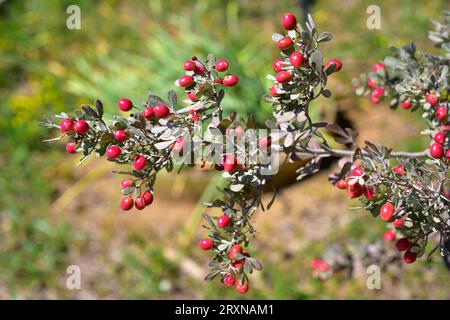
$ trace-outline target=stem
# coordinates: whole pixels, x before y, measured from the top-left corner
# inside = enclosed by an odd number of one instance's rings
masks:
[[[328,149],[330,150],[320,148],[316,149],[306,149],[304,154],[321,155],[339,156],[342,157],[349,156],[353,156],[355,152],[354,150]],[[427,156],[426,151],[417,152],[395,151],[394,151],[390,153],[391,158],[392,157],[403,158],[421,158]],[[367,155],[367,152],[365,150],[361,150],[363,155]]]

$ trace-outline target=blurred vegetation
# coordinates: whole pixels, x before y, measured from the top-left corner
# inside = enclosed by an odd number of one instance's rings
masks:
[[[65,267],[83,257],[94,240],[89,232],[76,230],[75,220],[54,206],[55,200],[79,177],[70,169],[75,162],[65,159],[61,145],[48,146],[41,141],[51,133],[37,125],[38,120],[54,112],[68,111],[99,97],[105,104],[107,117],[116,112],[116,101],[123,96],[132,97],[136,103],[150,90],[164,96],[182,72],[182,62],[193,55],[202,57],[211,52],[230,61],[232,72],[240,75],[240,86],[235,90],[227,90],[225,109],[243,114],[255,113],[260,122],[270,116],[270,111],[260,98],[269,85],[266,75],[272,72],[271,63],[278,53],[270,38],[272,32],[280,30],[279,18],[284,11],[300,12],[297,1],[279,0],[184,1],[179,0],[123,1],[112,0],[99,2],[84,0],[76,1],[81,9],[81,30],[68,30],[65,25],[66,9],[74,1],[5,1],[0,3],[0,63],[2,70],[0,81],[0,103],[3,114],[0,122],[0,298],[62,298],[74,296],[64,285]],[[426,39],[430,18],[436,18],[447,5],[446,1],[428,1],[400,0],[393,6],[391,1],[376,1],[381,6],[383,22],[382,30],[368,31],[365,23],[367,6],[374,1],[345,1],[317,0],[311,10],[320,30],[333,32],[335,40],[324,47],[326,58],[339,57],[344,63],[344,72],[330,82],[335,94],[330,102],[320,101],[318,110],[327,110],[327,104],[336,106],[342,101],[353,101],[343,109],[358,108],[351,91],[350,78],[384,56],[389,45],[400,45],[412,39],[418,40],[420,49],[432,50]],[[238,294],[220,287],[218,283],[206,284],[195,279],[184,279],[174,261],[168,260],[165,247],[136,231],[128,230],[118,258],[106,261],[111,264],[102,279],[112,279],[108,286],[97,279],[90,280],[91,295],[81,297],[162,298],[179,297],[238,298]],[[342,284],[335,282],[324,283],[306,277],[310,259],[320,253],[324,246],[318,243],[302,251],[302,258],[280,263],[270,260],[267,248],[257,248],[256,253],[270,265],[255,282],[260,284],[247,297],[281,299],[334,298]],[[369,241],[382,234],[381,224],[374,228],[371,219],[358,218],[348,228],[329,235],[329,241],[345,241],[347,237]],[[347,299],[361,297],[354,282],[345,283]],[[439,269],[431,283],[445,283],[443,267],[438,263],[432,266]],[[424,276],[416,269],[407,276],[420,284]],[[421,148],[421,140],[403,142],[406,147]],[[180,254],[204,260],[194,249]],[[294,267],[303,280],[299,282],[297,272],[291,272]],[[94,253],[88,260],[98,261]],[[96,169],[88,165],[84,172]]]

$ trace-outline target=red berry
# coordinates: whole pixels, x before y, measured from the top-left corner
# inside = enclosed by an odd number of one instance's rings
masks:
[[[280,72],[282,69],[284,65],[284,60],[280,58],[276,59],[273,63],[272,66],[275,72]]]
[[[295,15],[294,15],[291,13],[284,13],[282,17],[282,25],[284,29],[288,30],[292,30],[296,28],[297,22]]]
[[[450,150],[447,150],[445,156],[447,160],[450,160]]]
[[[205,67],[203,65],[199,64],[197,64],[194,70],[194,73],[198,75],[201,75],[205,73],[206,71]]]
[[[404,100],[401,104],[403,109],[409,109],[413,106],[412,105],[411,101],[407,100]]]
[[[380,97],[375,95],[372,95],[371,98],[371,102],[374,104],[379,104],[381,101]]]
[[[395,210],[395,208],[393,204],[389,202],[387,202],[381,206],[380,209],[379,214],[380,212],[380,217],[383,221],[387,222],[392,220]]]
[[[347,182],[346,192],[349,197],[353,199],[355,198],[359,198],[363,193],[363,189],[361,185],[358,183],[350,184]]]
[[[170,114],[170,110],[169,109],[166,105],[160,104],[155,106],[154,106],[153,110],[155,115],[160,118],[164,118],[168,116]]]
[[[272,137],[268,136],[260,139],[258,143],[258,147],[261,149],[265,149],[270,148],[271,144],[271,138]]]
[[[334,72],[337,72],[341,70],[343,65],[341,61],[336,59],[331,59],[333,60],[329,60],[325,65],[325,69],[327,69],[332,65],[330,64],[335,64],[335,68]]]
[[[202,250],[211,250],[213,247],[213,241],[209,238],[204,238],[200,240],[199,245]]]
[[[223,79],[219,77],[219,78],[214,79],[214,83],[218,85],[223,84]]]
[[[196,102],[198,99],[196,95],[194,95],[196,94],[192,92],[188,92],[187,94],[188,100],[189,98],[192,102]]]
[[[220,72],[223,72],[227,70],[229,66],[229,64],[227,60],[223,59],[221,60],[219,60],[215,65],[216,70]]]
[[[441,106],[437,108],[436,113],[436,117],[441,121],[445,120],[445,119],[447,115],[447,108],[445,106]]]
[[[373,68],[374,72],[378,72],[380,69],[384,69],[384,64],[382,63],[378,63],[374,65]]]
[[[299,68],[303,65],[304,61],[304,59],[303,55],[299,52],[293,52],[290,56],[290,62],[292,65],[293,66],[298,69]]]
[[[196,66],[195,62],[191,60],[188,60],[184,62],[183,66],[184,70],[189,71],[193,71],[196,67]]]
[[[122,210],[128,211],[129,210],[133,207],[134,203],[134,199],[128,196],[123,198],[122,199],[120,205]]]
[[[378,80],[376,79],[368,79],[368,81],[367,82],[369,87],[373,87],[377,85],[378,85]]]
[[[337,181],[335,185],[336,185],[337,188],[342,190],[347,188],[347,184],[345,180],[343,179],[341,179]]]
[[[394,173],[402,175],[405,175],[406,173],[406,171],[404,169],[404,165],[399,165],[394,168],[393,169]]]
[[[190,76],[188,75],[184,75],[179,78],[178,83],[181,87],[188,87],[192,85],[193,83],[193,78]]]
[[[220,215],[222,216],[218,217],[217,224],[220,228],[225,228],[229,225],[230,221],[230,219],[229,217],[225,215]]]
[[[374,197],[375,193],[375,188],[373,187],[368,187],[364,186],[363,189],[363,193],[366,198],[366,199],[370,200]]]
[[[417,258],[417,254],[410,251],[406,251],[403,257],[404,262],[410,264],[415,262]]]
[[[439,98],[433,94],[429,93],[431,94],[427,94],[425,98],[426,98],[427,101],[430,105],[435,106],[439,103]]]
[[[434,137],[434,141],[437,143],[442,144],[445,142],[446,137],[444,132],[440,131],[436,133]]]
[[[134,160],[134,168],[138,171],[142,170],[145,166],[147,162],[147,159],[142,155],[137,155]]]
[[[73,132],[74,123],[71,119],[67,118],[64,118],[60,123],[60,129],[62,133],[67,133],[69,134]]]
[[[242,255],[243,249],[240,245],[236,244],[234,245],[230,248],[230,254],[229,252],[230,258],[230,259],[234,261],[235,260],[235,256],[237,253],[241,253]]]
[[[286,71],[281,71],[276,74],[276,80],[280,83],[288,83],[291,79],[292,78],[292,74],[290,72]]]
[[[233,155],[227,155],[229,156],[224,156],[222,159],[222,165],[225,171],[229,173],[231,173],[235,171],[237,167],[237,158]]]
[[[237,76],[233,74],[229,74],[225,76],[224,77],[222,82],[224,86],[232,87],[236,85],[237,84],[239,80],[238,76]]]
[[[148,205],[152,204],[153,200],[153,195],[150,191],[146,191],[146,193],[145,191],[141,197],[144,199],[145,204]]]
[[[236,288],[237,292],[239,292],[241,294],[245,294],[248,290],[248,284],[247,282],[243,283],[240,281],[242,280],[238,280],[236,283]]]
[[[148,107],[146,108],[145,108],[143,112],[143,116],[148,120],[152,119],[152,117],[153,119],[155,115],[154,108],[152,107]]]
[[[74,127],[75,131],[79,134],[85,134],[89,131],[89,127],[88,123],[84,120],[77,120],[79,121],[75,122]]]
[[[126,141],[128,138],[128,134],[123,130],[119,130],[121,129],[114,131],[114,137],[117,141],[122,142]]]
[[[385,240],[390,242],[395,240],[396,236],[395,232],[391,230],[387,230],[384,234],[384,236]]]
[[[121,98],[118,103],[118,107],[123,111],[130,111],[132,109],[133,105],[132,101],[126,98]]]
[[[232,262],[232,265],[234,268],[241,269],[243,268],[244,264],[245,261],[243,260],[239,261],[236,261]]]
[[[230,287],[234,285],[235,281],[235,279],[231,273],[227,273],[223,279],[224,284],[226,287]]]
[[[403,227],[404,223],[404,220],[400,218],[399,219],[395,219],[392,223],[393,226],[397,228]]]
[[[128,188],[132,186],[133,182],[131,179],[124,179],[121,183],[121,189],[123,189]]]
[[[323,273],[327,272],[329,269],[329,264],[325,261],[323,259],[315,258],[311,261],[311,266],[314,271],[317,271]]]
[[[274,86],[272,86],[269,90],[270,95],[274,97],[279,97],[281,94],[277,92],[278,88],[275,84]]]
[[[198,112],[194,110],[190,110],[189,113],[190,114],[193,121],[194,122],[195,122],[199,121],[201,117],[200,114],[196,113]]]
[[[135,202],[135,207],[139,210],[140,210],[144,209],[146,205],[145,201],[142,197],[138,197]]]
[[[400,251],[405,251],[409,249],[411,244],[410,245],[410,241],[406,238],[402,238],[398,240],[395,245],[397,250]]]
[[[66,144],[65,148],[67,152],[71,154],[75,154],[76,152],[76,143],[72,142],[70,142]]]
[[[376,96],[380,97],[383,96],[384,92],[384,89],[379,87],[377,87],[373,89],[372,96]]]
[[[436,159],[439,159],[443,157],[444,153],[444,149],[442,145],[438,143],[433,143],[430,147],[429,151],[431,156]]]
[[[111,145],[113,146],[109,146],[106,150],[106,156],[111,159],[114,159],[120,156],[121,152],[121,148],[115,145]]]
[[[283,50],[287,50],[293,47],[293,42],[291,38],[287,36],[282,38],[278,41],[277,45],[279,49],[285,51]]]
[[[359,165],[355,166],[352,170],[352,176],[356,176],[358,177],[363,175],[365,170],[364,169],[364,168]]]

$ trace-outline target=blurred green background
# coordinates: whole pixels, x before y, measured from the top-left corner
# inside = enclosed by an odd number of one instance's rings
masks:
[[[126,299],[185,298],[241,298],[233,289],[226,289],[217,281],[206,283],[202,281],[208,256],[198,252],[196,243],[201,236],[201,203],[214,196],[215,185],[221,181],[209,171],[193,170],[178,176],[164,174],[157,183],[155,204],[141,212],[121,213],[118,207],[120,178],[110,173],[112,167],[105,160],[91,161],[75,169],[77,159],[66,155],[62,144],[45,145],[42,140],[57,134],[37,125],[45,115],[72,110],[99,97],[104,103],[107,118],[116,112],[116,101],[124,95],[138,102],[149,90],[164,96],[182,72],[182,62],[193,55],[204,56],[211,52],[230,61],[232,72],[238,74],[241,80],[236,90],[227,90],[225,109],[245,114],[254,113],[261,122],[271,116],[269,108],[260,97],[270,85],[265,76],[272,72],[271,64],[278,54],[270,36],[274,32],[281,32],[280,17],[283,12],[302,13],[298,2],[285,0],[172,1],[0,1],[0,101],[2,113],[0,120],[0,299],[72,298],[87,299],[118,298]],[[449,298],[449,274],[438,255],[397,271],[383,274],[381,290],[367,290],[364,276],[347,278],[337,275],[327,281],[319,281],[311,276],[309,265],[330,243],[373,242],[382,237],[384,226],[361,210],[347,210],[351,203],[327,183],[326,176],[332,169],[301,183],[283,188],[277,203],[269,212],[259,214],[256,227],[260,231],[252,246],[253,253],[264,262],[264,270],[251,278],[251,289],[246,298],[298,299],[413,298]],[[398,148],[421,150],[425,142],[415,136],[423,126],[419,116],[401,110],[394,112],[383,106],[372,106],[352,94],[350,80],[387,54],[389,45],[399,46],[410,40],[416,40],[420,49],[435,52],[426,38],[430,18],[438,18],[443,10],[448,9],[448,1],[378,1],[348,0],[344,1],[318,0],[310,8],[320,31],[331,31],[335,39],[322,47],[326,59],[340,58],[345,68],[329,82],[334,97],[315,103],[315,116],[330,120],[344,117],[361,132],[361,141],[368,139]],[[80,265],[82,272],[82,290],[68,290],[65,284],[68,265]],[[367,6],[373,4],[381,6],[382,27],[379,31],[366,29]],[[68,30],[66,26],[66,8],[74,3],[81,8],[81,30]]]

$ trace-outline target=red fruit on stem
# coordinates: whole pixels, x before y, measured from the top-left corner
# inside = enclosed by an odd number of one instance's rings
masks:
[[[293,30],[296,28],[297,22],[295,15],[294,15],[291,13],[284,13],[282,17],[282,25],[284,29],[289,30]]]
[[[367,83],[369,87],[376,87],[374,86],[378,85],[379,81],[376,79],[368,79]]]
[[[232,262],[232,266],[235,268],[240,269],[242,269],[244,265],[244,260],[240,260],[242,261],[236,261]]]
[[[373,95],[371,97],[371,102],[374,104],[379,104],[381,102],[381,98],[379,96]]]
[[[170,112],[169,108],[165,105],[161,104],[159,104],[153,107],[153,108],[155,116],[156,116],[159,118],[163,118],[167,117],[170,113]]]
[[[393,204],[389,202],[387,202],[381,206],[379,211],[380,217],[383,221],[387,222],[392,220],[395,210],[395,208]]]
[[[373,89],[372,96],[376,96],[380,97],[383,96],[384,92],[384,89],[379,87],[377,87]]]
[[[231,173],[235,171],[237,167],[237,158],[233,155],[227,155],[222,158],[222,165],[225,171],[229,173]]]
[[[220,228],[224,228],[228,226],[230,222],[230,218],[229,217],[225,215],[220,215],[222,216],[218,217],[217,224]]]
[[[293,42],[291,38],[287,36],[282,38],[278,41],[277,45],[279,49],[285,51],[283,50],[287,50],[293,47]]]
[[[237,292],[239,292],[241,294],[245,294],[248,290],[248,283],[246,282],[244,283],[240,281],[242,280],[238,280],[236,283],[236,288]]]
[[[121,185],[121,189],[124,189],[132,186],[133,182],[131,179],[124,179],[123,181],[122,179]]]
[[[65,148],[67,152],[71,154],[75,154],[76,152],[76,143],[72,142],[70,142],[66,144]]]
[[[303,65],[304,61],[304,59],[303,55],[299,52],[293,52],[290,56],[289,60],[293,67],[298,69],[299,68]]]
[[[187,95],[188,99],[192,101],[192,102],[196,102],[198,99],[196,95],[194,95],[196,94],[192,92],[188,92]]]
[[[397,228],[403,227],[404,223],[404,220],[400,218],[396,219],[392,222],[392,224],[393,226]]]
[[[74,123],[71,119],[67,118],[64,118],[60,123],[60,129],[62,133],[66,133],[69,134],[73,132]]]
[[[406,251],[403,257],[404,262],[410,264],[415,262],[417,258],[417,254],[413,252],[409,251]]]
[[[239,80],[238,76],[237,76],[233,74],[229,74],[225,76],[224,75],[222,82],[224,86],[231,87],[235,86],[238,82]]]
[[[337,181],[335,185],[337,188],[342,190],[347,188],[347,184],[345,180],[343,179],[341,179]]]
[[[196,67],[196,66],[195,62],[191,60],[188,60],[184,62],[183,66],[184,70],[189,71],[193,71]]]
[[[329,60],[325,65],[325,69],[327,69],[332,65],[330,64],[335,64],[335,68],[334,72],[337,72],[341,70],[343,65],[341,61],[337,59],[331,59],[333,60]]]
[[[145,203],[147,206],[151,204],[152,204],[153,200],[153,194],[149,191],[145,191],[142,195],[141,197],[143,198]]]
[[[74,125],[74,130],[79,134],[86,134],[89,130],[89,124],[84,120],[78,120]]]
[[[142,170],[145,166],[147,162],[147,159],[142,155],[137,155],[134,160],[134,168],[138,171]]]
[[[223,279],[224,284],[226,287],[230,287],[234,285],[235,281],[235,279],[231,273],[227,273]]]
[[[273,63],[272,66],[275,72],[280,72],[282,69],[284,65],[284,60],[280,58],[276,59]]]
[[[213,241],[209,238],[204,238],[200,240],[199,245],[200,249],[205,250],[211,250],[213,247]]]
[[[447,160],[450,160],[450,150],[447,150],[445,156]]]
[[[281,94],[277,92],[278,88],[277,85],[273,85],[275,86],[272,86],[269,90],[270,95],[274,97],[279,97]]]
[[[215,65],[216,70],[220,72],[223,72],[227,70],[229,66],[229,64],[227,60],[223,59],[221,60],[219,60]]]
[[[404,169],[404,165],[400,165],[396,166],[394,169],[393,167],[393,172],[397,174],[404,175],[406,174],[406,171]]]
[[[353,199],[355,198],[359,198],[363,193],[363,189],[361,185],[359,183],[349,184],[347,180],[347,183],[346,192],[349,197]]]
[[[329,264],[325,261],[323,259],[315,258],[311,261],[311,268],[315,271],[323,273],[327,272],[329,269]]]
[[[437,143],[442,144],[445,142],[446,137],[444,132],[442,131],[440,131],[436,133],[434,137],[434,141]]]
[[[127,211],[129,210],[133,207],[134,203],[134,199],[128,196],[123,198],[122,197],[120,205],[121,209]]]
[[[427,94],[425,98],[428,103],[433,106],[436,106],[439,102],[439,98],[433,94],[429,93],[430,94]]]
[[[392,230],[387,230],[384,234],[384,239],[389,242],[391,242],[395,240],[396,236],[395,232]]]
[[[383,63],[376,63],[373,67],[374,72],[378,72],[380,69],[384,69],[384,67],[385,67]]]
[[[236,244],[234,245],[230,248],[230,254],[229,252],[230,259],[234,261],[235,260],[235,256],[237,253],[241,253],[242,255],[243,249],[240,245]]]
[[[445,106],[441,106],[437,108],[436,112],[436,116],[440,122],[444,121],[447,116],[447,108]]]
[[[406,238],[402,238],[398,240],[395,245],[397,250],[400,251],[405,251],[409,249],[411,245],[410,241]]]
[[[364,169],[364,168],[359,165],[355,166],[352,170],[352,176],[358,176],[358,177],[363,175],[365,170]]]
[[[106,156],[110,159],[114,159],[119,157],[121,153],[121,148],[115,145],[111,145],[113,146],[109,146],[106,150]]]
[[[375,193],[375,188],[373,187],[368,187],[364,186],[363,189],[363,193],[366,198],[366,199],[370,200],[374,197]]]
[[[442,145],[438,143],[433,143],[430,147],[429,151],[431,156],[436,159],[441,159],[444,154],[444,149]]]
[[[118,105],[119,109],[123,111],[129,111],[133,108],[133,104],[132,101],[126,98],[123,98],[119,100]]]
[[[188,87],[192,85],[193,83],[194,82],[192,77],[188,75],[184,75],[179,78],[178,83],[181,87]]]
[[[206,71],[205,67],[203,65],[199,64],[197,64],[194,70],[194,73],[198,75],[203,75]]]
[[[135,202],[135,207],[139,210],[141,210],[145,208],[146,206],[145,200],[141,197],[138,197]]]
[[[195,122],[199,121],[201,117],[199,113],[196,113],[198,112],[194,110],[190,110],[189,113],[193,121],[194,122]]]
[[[402,108],[405,109],[409,109],[413,106],[412,105],[411,101],[407,100],[404,100],[401,104]]]
[[[117,141],[122,142],[126,141],[128,138],[128,134],[123,130],[119,129],[114,132],[114,137]]]
[[[288,83],[291,79],[292,78],[292,74],[290,72],[286,71],[281,71],[276,74],[276,80],[280,83]]]
[[[148,119],[146,120],[152,120],[150,119],[154,118],[155,114],[154,109],[153,107],[148,107],[144,109],[143,114],[144,118]]]

